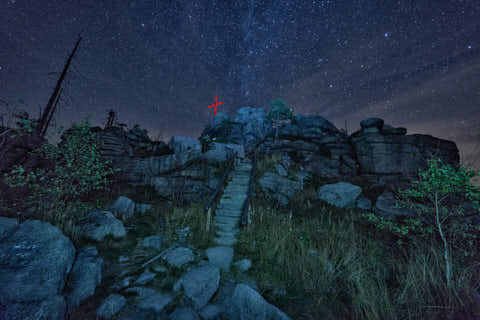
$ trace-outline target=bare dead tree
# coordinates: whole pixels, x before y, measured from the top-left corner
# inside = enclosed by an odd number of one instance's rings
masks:
[[[46,132],[48,128],[49,120],[52,116],[51,115],[55,110],[56,103],[54,106],[55,101],[58,101],[57,96],[59,95],[62,83],[65,77],[72,60],[77,50],[79,45],[82,38],[80,35],[69,57],[59,78],[52,94],[38,122],[36,129],[38,135],[43,137]]]
[[[56,109],[56,108],[61,96],[62,91],[63,93],[63,88],[62,88],[59,93],[57,97],[56,101],[52,110],[52,112],[51,112],[45,127],[44,126],[44,130],[42,132],[41,136],[44,137],[49,126],[54,113]]]
[[[107,121],[104,128],[109,128],[113,126],[114,122],[116,119],[116,113],[113,109],[109,109],[111,110],[108,110],[108,116]]]

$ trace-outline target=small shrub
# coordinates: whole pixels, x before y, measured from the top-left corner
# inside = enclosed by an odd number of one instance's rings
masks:
[[[52,161],[55,165],[54,172],[38,169],[27,174],[22,166],[15,166],[9,173],[5,174],[6,182],[12,187],[19,187],[28,186],[31,191],[28,198],[22,205],[27,208],[51,214],[51,210],[60,211],[69,210],[78,210],[95,192],[108,190],[110,183],[108,177],[120,169],[108,168],[109,161],[102,163],[99,158],[95,136],[95,133],[91,132],[88,122],[74,126],[66,135],[66,141],[58,147],[48,143],[31,152]],[[61,214],[62,218],[66,218]]]

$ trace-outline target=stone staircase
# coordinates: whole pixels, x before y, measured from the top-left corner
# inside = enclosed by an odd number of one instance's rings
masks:
[[[233,246],[236,242],[236,235],[239,230],[239,226],[241,218],[243,205],[246,200],[252,167],[251,161],[248,159],[236,160],[237,164],[233,170],[233,176],[231,180],[225,188],[224,192],[218,205],[215,212],[215,216],[213,220],[214,227],[216,231],[214,241],[217,245],[224,246]]]

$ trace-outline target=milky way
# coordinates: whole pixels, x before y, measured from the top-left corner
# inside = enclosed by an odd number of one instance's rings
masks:
[[[322,115],[342,129],[347,122],[349,132],[358,129],[360,120],[374,116],[383,118],[387,124],[406,127],[409,133],[422,133],[456,141],[463,155],[480,139],[480,1],[474,1],[417,1],[388,1],[379,6],[373,1],[69,1],[9,1],[0,2],[0,105],[3,115],[13,108],[25,109],[35,118],[45,105],[66,59],[80,32],[83,39],[64,86],[64,94],[56,116],[56,124],[68,126],[91,114],[90,122],[103,126],[108,108],[116,109],[120,121],[131,126],[136,123],[149,130],[152,137],[158,136],[168,140],[173,135],[197,136],[214,116],[209,106],[217,95],[223,103],[219,110],[231,114],[243,106],[267,107],[270,101],[281,97],[297,113]],[[54,140],[58,138],[53,130],[47,135]]]

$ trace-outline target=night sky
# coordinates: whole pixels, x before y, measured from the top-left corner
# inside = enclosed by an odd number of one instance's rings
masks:
[[[358,1],[232,1],[184,1],[96,1],[1,0],[0,5],[0,112],[4,114],[14,107],[28,111],[35,119],[46,104],[64,64],[80,33],[83,39],[64,85],[64,94],[55,117],[57,126],[69,126],[91,114],[90,123],[103,126],[108,109],[116,110],[120,121],[131,126],[137,123],[149,131],[151,137],[167,140],[173,135],[198,136],[214,115],[208,106],[214,103],[215,96],[224,103],[217,110],[232,114],[239,108],[249,106],[268,108],[269,101],[281,98],[298,113],[322,115],[341,129],[347,124],[348,133],[358,129],[361,120],[371,117],[382,117],[389,125],[407,127],[408,134],[421,133],[456,141],[463,160],[474,155],[472,146],[480,143],[480,0]],[[50,141],[57,141],[52,129],[48,134]]]

